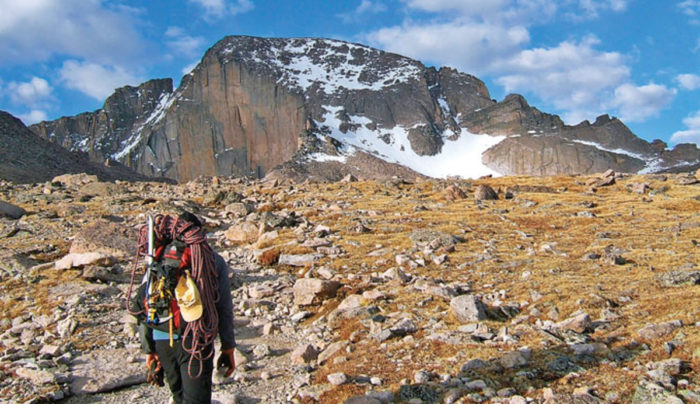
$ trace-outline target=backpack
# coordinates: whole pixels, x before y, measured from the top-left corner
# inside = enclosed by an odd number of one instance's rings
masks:
[[[141,313],[136,317],[140,322],[151,328],[165,332],[169,332],[171,318],[173,323],[173,332],[182,335],[186,326],[175,297],[175,288],[181,275],[183,275],[185,270],[191,268],[191,254],[189,246],[180,241],[176,240],[166,245],[156,248],[154,262],[151,272],[151,280],[147,273],[130,303],[130,311]]]

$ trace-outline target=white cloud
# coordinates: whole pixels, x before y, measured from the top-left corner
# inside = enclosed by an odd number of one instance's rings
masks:
[[[657,116],[662,109],[669,105],[677,93],[677,89],[670,89],[663,85],[651,83],[643,86],[637,86],[630,84],[624,84],[616,88],[614,92],[614,98],[611,105],[619,110],[622,119],[628,122],[643,121],[649,118]]]
[[[254,9],[254,4],[249,0],[237,0],[235,4],[231,5],[229,8],[229,13],[234,15],[239,14],[241,14],[250,11]]]
[[[55,55],[69,55],[76,58],[92,60],[98,63],[116,63],[131,60],[141,52],[144,42],[134,28],[135,19],[133,10],[121,8],[109,9],[105,2],[98,0],[23,0],[0,0],[0,55],[0,65],[6,65],[46,60]]]
[[[144,80],[135,76],[123,68],[116,66],[108,66],[85,62],[81,62],[74,60],[69,60],[64,62],[60,70],[60,77],[67,87],[81,92],[89,96],[101,101],[113,93],[114,89],[120,87],[127,85],[137,85]]]
[[[527,49],[530,42],[530,27],[549,23],[552,19],[570,15],[579,20],[595,18],[602,12],[625,12],[632,0],[565,0],[558,2],[546,0],[402,0],[410,11],[435,14],[435,18],[428,20],[407,18],[402,25],[384,28],[367,34],[363,40],[377,47],[409,56],[438,66],[447,65],[469,73],[491,79],[504,87],[507,92],[531,94],[553,106],[567,123],[577,123],[584,119],[591,120],[613,108],[634,120],[654,115],[674,98],[675,90],[650,86],[636,87],[630,83],[630,57],[617,52],[600,50],[601,42],[594,36],[566,40],[554,46]],[[652,105],[633,108],[633,101],[625,98],[632,88]],[[619,88],[617,99],[614,91]]]
[[[594,37],[590,36],[577,43],[565,41],[553,48],[538,48],[521,51],[506,61],[494,72],[499,76],[495,81],[504,87],[507,92],[530,92],[542,99],[550,102],[558,109],[565,111],[563,118],[567,123],[577,123],[584,119],[590,119],[602,113],[601,105],[606,91],[610,91],[629,77],[629,69],[625,64],[625,58],[621,54],[614,52],[601,52],[594,48],[600,42]]]
[[[575,19],[596,18],[598,17],[600,12],[610,10],[616,12],[626,11],[629,0],[578,0],[578,10],[569,12],[569,16]]]
[[[169,27],[164,35],[168,38],[166,41],[167,46],[175,53],[184,57],[190,58],[201,55],[206,42],[204,38],[200,36],[194,37],[187,35],[180,27]]]
[[[31,125],[48,119],[47,113],[42,110],[32,110],[25,114],[18,114],[18,118],[26,125]]]
[[[415,9],[432,12],[457,11],[464,16],[485,16],[500,12],[506,8],[509,4],[511,0],[405,0],[408,6]]]
[[[686,0],[679,2],[677,6],[680,8],[683,13],[691,17],[694,17],[700,14],[700,0]]]
[[[689,116],[684,119],[683,122],[688,128],[685,130],[676,132],[671,136],[670,141],[672,144],[685,143],[693,143],[700,144],[700,110]]]
[[[380,2],[374,2],[367,0],[362,0],[361,4],[357,8],[355,11],[358,14],[372,13],[370,14],[381,12],[386,10],[388,8]]]
[[[415,25],[410,23],[400,26],[381,29],[368,35],[367,39],[370,43],[387,50],[419,59],[452,66],[473,74],[478,74],[490,71],[497,62],[519,51],[520,47],[529,42],[529,34],[526,28],[519,26],[508,27],[496,24],[486,23],[467,23],[457,21],[449,23],[439,24]]]
[[[402,0],[411,9],[434,13],[441,13],[449,19],[463,21],[499,23],[509,25],[532,25],[536,23],[543,23],[555,15],[559,4],[550,0]]]
[[[337,15],[346,23],[350,23],[358,20],[365,17],[370,14],[377,14],[386,11],[387,7],[383,3],[378,1],[362,0],[358,7],[350,12]]]
[[[209,18],[221,18],[227,15],[235,15],[244,13],[254,9],[254,5],[252,1],[248,0],[237,0],[232,4],[228,4],[227,0],[188,0],[192,3],[197,4],[205,9],[206,17]]]
[[[189,0],[193,3],[198,4],[205,9],[208,14],[216,15],[223,14],[226,7],[224,0]]]
[[[35,76],[28,82],[10,82],[7,86],[11,101],[15,104],[20,104],[29,106],[33,106],[51,96],[53,89],[46,80]]]
[[[676,77],[676,81],[680,84],[681,88],[688,90],[693,90],[700,89],[700,76],[693,74],[681,74]]]

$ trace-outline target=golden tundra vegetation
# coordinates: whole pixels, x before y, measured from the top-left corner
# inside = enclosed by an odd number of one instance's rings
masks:
[[[384,313],[404,312],[422,317],[417,332],[385,344],[355,331],[364,329],[358,318],[333,322],[334,339],[364,338],[365,342],[344,353],[346,360],[325,362],[312,373],[312,384],[326,383],[326,376],[333,373],[362,374],[382,378],[382,388],[396,391],[419,370],[456,376],[464,363],[472,359],[489,360],[526,345],[533,352],[528,368],[545,369],[532,379],[516,376],[517,370],[502,370],[480,376],[515,388],[522,396],[541,397],[543,388],[569,393],[584,385],[600,397],[617,391],[619,402],[629,402],[648,362],[670,358],[663,344],[675,340],[672,356],[688,363],[691,369],[682,376],[695,386],[700,385],[700,286],[691,283],[669,286],[660,281],[666,272],[695,270],[700,251],[700,188],[686,175],[618,175],[614,184],[596,187],[601,176],[503,177],[472,180],[429,180],[376,182],[370,181],[328,183],[270,183],[208,178],[181,185],[130,183],[118,184],[131,192],[119,205],[103,202],[110,197],[74,198],[68,207],[42,199],[18,201],[19,194],[50,185],[11,186],[6,199],[29,212],[21,221],[36,227],[53,225],[39,213],[53,210],[76,231],[100,217],[120,216],[135,224],[146,213],[186,205],[204,218],[212,232],[224,229],[227,222],[208,196],[213,191],[234,191],[256,201],[257,212],[293,211],[314,225],[326,225],[344,254],[322,257],[313,267],[325,266],[341,276],[343,286],[335,297],[305,308],[313,312],[306,325],[331,312],[346,296],[376,288],[374,279],[397,264],[396,255],[404,254],[423,265],[404,266],[406,273],[443,282],[465,284],[487,303],[497,300],[518,305],[521,313],[506,321],[484,320],[485,325],[497,331],[505,326],[518,342],[469,341],[462,344],[451,344],[427,338],[432,331],[425,324],[443,323],[447,330],[455,331],[462,325],[451,312],[449,300],[396,285],[397,294],[391,294],[392,283],[382,284],[382,290],[392,298],[373,302]],[[582,310],[596,322],[606,310],[616,315],[588,335],[589,341],[605,343],[607,350],[595,354],[601,357],[578,370],[564,375],[547,372],[547,362],[568,350],[566,343],[532,325],[545,320],[561,321]],[[52,311],[48,289],[66,280],[80,278],[79,270],[57,271],[39,266],[28,279],[2,279],[0,309],[12,319],[30,309]],[[31,256],[39,262],[53,262],[68,252],[72,234],[23,232],[2,239],[3,248],[26,252],[32,242],[37,244]],[[424,257],[409,237],[417,229],[440,231],[461,239],[440,263]],[[270,248],[283,254],[314,253],[296,241],[300,234],[293,228],[280,229],[278,238],[245,248]],[[338,402],[367,390],[367,385],[348,383],[330,388],[320,396],[319,402]],[[637,333],[643,326],[677,320],[685,325],[674,334],[647,340]],[[488,185],[498,192],[498,200],[476,201],[474,195],[478,185]],[[301,277],[312,267],[288,267],[274,264],[275,270]],[[450,198],[445,190],[453,185],[465,192],[464,198]],[[214,247],[220,251],[234,247],[225,240],[216,240]],[[77,347],[94,344],[74,336]],[[606,360],[612,351],[630,353]],[[622,260],[605,259],[613,250]],[[49,253],[38,244],[55,246]],[[156,195],[170,195],[170,200],[164,200]],[[192,186],[198,181],[208,186]],[[358,232],[359,223],[367,229]]]

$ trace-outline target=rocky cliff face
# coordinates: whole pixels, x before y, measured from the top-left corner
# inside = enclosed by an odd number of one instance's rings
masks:
[[[146,82],[137,87],[126,86],[118,89],[106,100],[103,108],[97,111],[83,113],[73,117],[63,117],[55,121],[44,122],[31,126],[32,131],[47,139],[56,143],[69,150],[86,152],[93,161],[101,162],[109,158],[116,159],[120,157],[119,153],[127,146],[126,141],[146,123],[151,115],[165,98],[173,92],[172,79],[160,79]]]
[[[394,171],[391,164],[355,164],[376,159],[404,167],[399,171],[436,176],[457,175],[471,177],[487,174],[534,174],[589,173],[608,169],[651,172],[700,162],[700,151],[692,144],[669,151],[663,142],[650,143],[638,138],[619,120],[604,115],[592,124],[587,121],[575,126],[566,126],[559,117],[532,108],[522,96],[512,94],[499,103],[492,100],[483,81],[450,68],[431,69],[409,58],[342,41],[305,38],[290,39],[231,36],[223,39],[206,52],[200,64],[182,80],[180,87],[173,93],[171,80],[154,80],[137,87],[123,87],[107,100],[102,110],[33,126],[34,131],[73,150],[85,150],[93,160],[116,159],[144,174],[186,180],[202,175],[264,176],[277,167],[296,174],[329,170],[328,179],[353,170],[338,168],[349,164],[360,176],[378,178]]]
[[[20,183],[32,183],[48,181],[56,176],[68,173],[86,173],[96,175],[103,180],[113,180],[120,179],[133,181],[147,179],[142,175],[138,174],[116,162],[110,161],[108,165],[100,164],[90,161],[86,153],[76,152],[71,152],[56,144],[40,137],[31,131],[18,119],[6,112],[0,110],[0,179]]]

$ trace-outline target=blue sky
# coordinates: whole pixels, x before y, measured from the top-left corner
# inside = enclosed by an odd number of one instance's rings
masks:
[[[0,110],[9,111],[27,124],[98,109],[116,87],[138,84],[152,78],[172,77],[177,87],[184,72],[193,67],[211,45],[228,34],[273,37],[323,37],[352,41],[409,56],[431,66],[450,66],[484,79],[493,98],[500,100],[509,93],[522,93],[532,105],[544,111],[559,114],[569,125],[607,113],[620,118],[638,135],[648,140],[659,138],[673,145],[686,142],[700,143],[700,0],[351,0],[345,1],[311,0],[110,0],[0,0]]]

